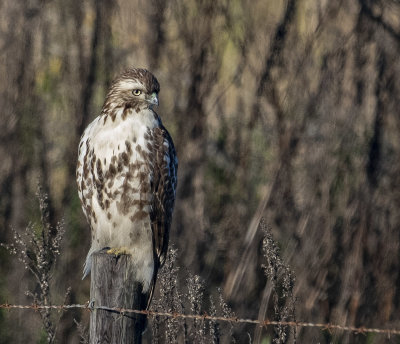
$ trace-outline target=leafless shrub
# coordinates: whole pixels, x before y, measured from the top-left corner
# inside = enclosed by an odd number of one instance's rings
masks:
[[[264,219],[261,219],[259,227],[264,233],[264,237],[262,245],[264,256],[266,259],[266,264],[263,265],[264,272],[272,286],[272,291],[274,315],[274,320],[279,321],[295,321],[295,302],[293,294],[293,290],[295,282],[295,277],[289,266],[285,265],[280,256],[279,249],[273,238],[271,231],[265,223]],[[289,326],[279,325],[274,326],[275,336],[272,342],[278,344],[287,342],[290,334],[290,330]],[[293,326],[293,336],[295,341],[296,337],[295,328]]]
[[[14,240],[11,244],[1,244],[1,246],[7,249],[11,254],[16,255],[19,260],[23,263],[25,269],[29,270],[34,277],[37,283],[37,292],[27,291],[26,295],[32,298],[34,304],[42,306],[51,306],[50,282],[52,277],[52,270],[55,266],[56,258],[60,253],[60,247],[64,232],[63,222],[59,222],[55,228],[51,226],[49,216],[49,205],[47,196],[38,186],[37,196],[39,204],[41,219],[40,225],[30,224],[25,228],[25,232],[22,235],[13,228]],[[51,316],[50,308],[39,309],[44,329],[47,334],[47,339],[48,343],[54,343],[57,325],[60,319],[55,320]],[[64,305],[66,303],[70,293],[70,287],[65,294]]]

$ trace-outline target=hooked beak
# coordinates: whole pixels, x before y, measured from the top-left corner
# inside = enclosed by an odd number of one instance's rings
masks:
[[[158,107],[159,103],[158,96],[156,92],[153,92],[148,99],[149,103],[152,105],[157,105]]]

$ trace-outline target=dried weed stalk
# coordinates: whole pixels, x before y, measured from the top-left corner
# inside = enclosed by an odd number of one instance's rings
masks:
[[[274,321],[295,321],[295,300],[293,294],[293,290],[295,282],[295,278],[294,273],[290,270],[289,266],[285,265],[280,256],[279,249],[273,238],[271,231],[265,223],[263,217],[260,222],[260,228],[264,233],[264,237],[262,246],[266,263],[262,266],[267,277],[272,286],[272,293],[274,313]],[[274,327],[275,336],[272,342],[276,344],[285,343],[289,340],[290,333],[290,329],[288,326],[278,325]],[[296,340],[296,334],[294,326],[293,328],[293,333],[294,343]]]
[[[203,303],[204,285],[201,280],[200,276],[189,273],[189,277],[187,279],[187,283],[188,293],[187,295],[190,307],[191,313],[194,314],[199,315],[202,313]],[[204,343],[206,335],[205,322],[202,320],[194,319],[192,328],[190,334],[191,342],[196,343]]]
[[[29,270],[34,277],[37,283],[37,292],[27,291],[25,294],[33,299],[33,303],[42,306],[51,306],[50,283],[52,276],[52,270],[55,266],[56,258],[60,253],[60,247],[64,232],[64,227],[62,222],[57,223],[55,227],[51,226],[49,214],[49,201],[47,196],[38,186],[37,196],[39,204],[41,219],[40,227],[34,224],[29,224],[25,229],[24,233],[20,234],[14,228],[12,231],[14,235],[12,244],[0,244],[12,254],[16,256],[23,264],[25,269]],[[47,339],[48,343],[55,343],[55,338],[56,328],[59,321],[52,318],[50,309],[40,309],[39,313],[41,317],[44,329],[47,334]],[[70,293],[69,287],[65,295],[64,305],[65,305]]]
[[[151,310],[172,313],[185,313],[185,307],[190,314],[209,314],[213,316],[222,316],[226,318],[233,318],[235,315],[224,300],[220,288],[217,289],[218,297],[218,302],[211,295],[209,298],[208,312],[204,296],[205,290],[204,283],[199,276],[188,272],[186,282],[186,292],[180,292],[178,280],[178,273],[179,269],[176,265],[177,253],[176,249],[170,247],[166,262],[160,273],[158,280],[160,284],[160,297],[153,300]],[[221,342],[222,332],[220,325],[216,320],[204,320],[194,319],[190,320],[179,318],[167,318],[160,316],[154,316],[152,320],[152,343],[212,343],[217,344]],[[233,327],[230,323],[229,338],[230,342],[236,343],[233,337]]]
[[[157,311],[183,313],[182,295],[178,292],[178,273],[179,269],[176,265],[177,254],[177,250],[170,247],[165,264],[159,275],[160,291],[160,299],[153,300],[152,306],[152,310]],[[176,343],[178,340],[179,329],[182,321],[177,319],[171,318],[164,319],[156,316],[153,319],[152,333],[153,331],[153,343]],[[161,324],[165,329],[164,334],[160,330]]]
[[[80,339],[80,343],[83,344],[89,344],[89,335],[87,327],[81,322],[79,322],[75,319],[74,318],[74,322],[76,325]]]
[[[211,338],[211,342],[214,344],[219,344],[220,340],[219,341],[220,335],[220,329],[219,325],[217,321],[212,320],[210,321],[209,322],[209,333]],[[210,315],[213,316],[217,316],[217,309],[214,300],[212,296],[210,296]]]

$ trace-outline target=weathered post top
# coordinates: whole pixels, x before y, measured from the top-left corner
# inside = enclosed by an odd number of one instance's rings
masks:
[[[109,307],[128,308],[142,310],[146,308],[146,299],[142,293],[142,285],[133,279],[135,275],[131,257],[125,254],[117,256],[103,252],[93,253],[92,260],[90,299],[94,304],[94,308],[91,314],[90,321],[90,344],[106,343],[119,344],[136,344],[141,343],[141,335],[144,330],[146,322],[145,316],[131,313],[124,314],[95,308],[100,306]]]

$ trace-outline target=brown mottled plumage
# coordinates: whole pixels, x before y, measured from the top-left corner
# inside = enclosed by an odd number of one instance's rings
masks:
[[[86,128],[79,145],[79,156],[76,171],[79,195],[85,215],[90,225],[92,236],[92,244],[87,257],[84,270],[84,278],[91,270],[91,254],[106,247],[131,254],[137,273],[136,279],[142,283],[144,293],[151,297],[158,269],[164,263],[167,250],[169,232],[174,204],[177,179],[177,158],[172,140],[157,114],[151,107],[158,104],[159,83],[151,73],[144,69],[129,69],[120,75],[112,84],[108,93],[100,115]]]

